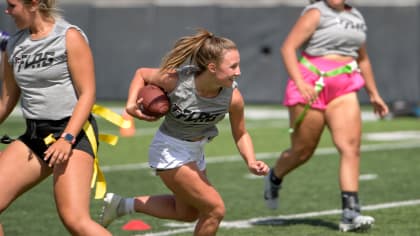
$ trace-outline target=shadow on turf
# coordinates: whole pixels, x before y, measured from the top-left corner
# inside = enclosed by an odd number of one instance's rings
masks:
[[[270,219],[260,220],[252,222],[253,225],[258,225],[265,226],[269,225],[270,226],[283,226],[300,225],[305,224],[303,225],[320,226],[325,227],[330,229],[337,230],[338,228],[337,224],[319,219],[312,219],[314,218],[308,219],[282,219],[277,218],[273,219]]]

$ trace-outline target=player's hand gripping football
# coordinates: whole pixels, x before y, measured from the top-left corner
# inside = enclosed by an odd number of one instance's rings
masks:
[[[142,102],[143,98],[139,98],[136,102],[135,104],[129,104],[128,106],[127,104],[125,109],[128,114],[141,120],[149,121],[151,122],[159,120],[160,117],[153,116],[145,114],[139,109],[138,104],[140,104]]]

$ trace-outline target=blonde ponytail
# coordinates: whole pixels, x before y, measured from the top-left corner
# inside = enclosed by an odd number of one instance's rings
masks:
[[[219,62],[223,55],[223,50],[237,49],[235,43],[229,39],[221,37],[214,36],[214,34],[204,29],[199,29],[196,34],[180,38],[175,44],[171,51],[163,58],[161,65],[161,71],[168,71],[175,70],[188,60],[199,68],[199,71],[204,71],[210,62]]]

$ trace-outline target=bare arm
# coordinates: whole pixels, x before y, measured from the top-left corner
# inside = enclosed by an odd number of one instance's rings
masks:
[[[89,46],[80,32],[75,29],[69,29],[66,34],[66,45],[69,71],[78,97],[78,100],[73,110],[72,116],[64,130],[65,133],[69,133],[76,137],[79,133],[90,114],[95,101],[96,92],[95,83],[94,63],[92,54]],[[60,138],[46,150],[44,160],[50,159],[49,166],[67,161],[71,154],[71,144],[61,138]]]
[[[11,65],[7,62],[7,55],[5,52],[1,52],[2,54],[2,59],[0,65],[0,74],[2,85],[1,89],[0,104],[0,125],[6,119],[13,110],[17,103],[19,99],[20,95],[20,90],[14,78],[12,69]]]
[[[94,66],[94,62],[91,50],[81,33],[75,29],[69,29],[66,35],[68,58],[68,63],[70,72],[78,97],[78,101],[75,107],[71,118],[67,126],[64,131],[76,135],[80,132],[83,126],[90,114],[96,98],[96,90]]]
[[[309,39],[316,29],[318,24],[319,24],[320,14],[319,10],[313,9],[308,11],[299,18],[291,30],[283,44],[280,51],[282,56],[285,67],[290,77],[295,83],[303,97],[308,101],[310,101],[316,97],[316,93],[312,85],[307,84],[304,80],[298,66],[299,63],[297,54],[297,50]]]
[[[247,131],[245,126],[244,111],[244,102],[241,94],[238,89],[234,89],[231,103],[229,111],[229,115],[232,133],[234,140],[239,152],[243,158],[247,165],[249,170],[254,174],[259,175],[265,175],[269,172],[269,167],[265,163],[261,161],[257,161],[255,155],[254,148],[251,137]]]
[[[363,77],[365,81],[365,88],[370,99],[370,101],[374,109],[374,113],[377,114],[381,117],[383,117],[387,115],[389,111],[388,107],[381,97],[377,89],[375,80],[374,75],[370,61],[365,44],[359,50],[359,56],[357,60]]]

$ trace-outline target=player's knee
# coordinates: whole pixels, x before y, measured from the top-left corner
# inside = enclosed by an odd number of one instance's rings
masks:
[[[360,150],[360,144],[361,142],[359,137],[357,136],[353,137],[347,137],[339,139],[337,138],[334,139],[334,144],[339,152],[341,153],[344,152],[350,154],[358,154],[358,153]]]
[[[303,150],[298,157],[299,157],[298,159],[303,163],[309,160],[312,156],[314,152],[313,150]]]
[[[221,221],[222,221],[225,215],[226,211],[225,207],[223,202],[221,203],[216,205],[208,214],[210,217],[220,222]]]
[[[88,227],[89,223],[91,220],[90,218],[82,217],[77,216],[77,214],[71,214],[63,216],[63,215],[60,216],[63,223],[66,228],[71,232],[76,235],[82,235],[82,232],[85,232],[86,227]]]
[[[360,150],[359,145],[349,144],[347,145],[336,145],[337,149],[341,156],[353,157],[357,158],[360,157]]]

